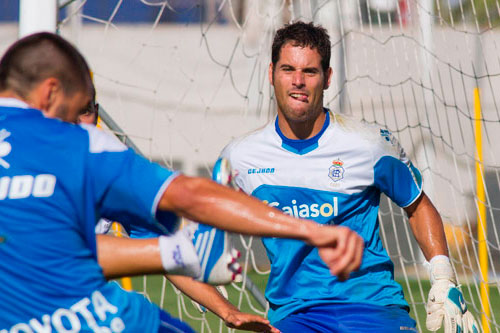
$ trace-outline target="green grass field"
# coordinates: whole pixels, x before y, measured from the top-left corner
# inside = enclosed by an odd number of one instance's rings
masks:
[[[203,317],[199,311],[195,308],[187,297],[183,297],[184,305],[182,303],[181,298],[177,297],[171,285],[167,281],[165,285],[165,293],[162,307],[171,314],[182,319],[188,323],[198,332],[227,332],[226,326],[216,316],[209,312]],[[424,305],[430,285],[429,281],[422,281],[420,286],[417,280],[409,280],[409,286],[412,292],[413,300],[409,296],[407,284],[404,280],[400,280],[404,290],[408,303],[412,305],[410,315],[419,322],[419,329],[423,332],[428,332],[425,328],[425,310]],[[163,281],[162,276],[147,276],[146,291],[151,300],[155,303],[161,306]],[[473,309],[479,307],[479,298],[475,288],[468,288],[468,286],[461,286],[470,310],[480,322],[480,315]],[[491,310],[500,315],[500,295],[497,289],[490,288]],[[254,273],[248,275],[263,293],[267,281],[267,277]],[[237,305],[239,302],[240,293],[232,286],[228,286],[229,299],[232,303]],[[144,289],[144,279],[140,277],[132,279],[134,290],[142,292]],[[249,306],[247,301],[243,298],[241,309],[242,311],[253,312]],[[254,306],[263,311],[256,301],[250,296]],[[493,328],[491,332],[496,332]],[[437,332],[443,332],[442,329]]]

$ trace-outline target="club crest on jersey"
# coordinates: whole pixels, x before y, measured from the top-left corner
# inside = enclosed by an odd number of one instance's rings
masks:
[[[331,166],[329,167],[329,171],[328,176],[335,182],[337,182],[343,179],[345,171],[343,167],[344,162],[339,159],[337,159],[333,161]]]
[[[6,169],[10,168],[10,164],[6,161],[2,158],[6,156],[10,153],[12,147],[11,146],[9,142],[3,141],[8,137],[9,137],[11,133],[4,129],[0,130],[0,166],[1,166]]]

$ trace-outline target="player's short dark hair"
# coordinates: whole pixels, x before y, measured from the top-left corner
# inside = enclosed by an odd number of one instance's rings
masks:
[[[327,30],[319,25],[315,26],[312,22],[308,23],[298,21],[291,24],[288,24],[278,30],[277,31],[274,37],[272,47],[272,62],[274,67],[279,60],[281,48],[287,43],[291,42],[293,46],[309,47],[317,50],[321,57],[321,64],[323,71],[327,71],[330,66],[331,50],[331,45],[329,36]]]
[[[27,96],[37,84],[50,77],[58,79],[61,83],[63,91],[66,95],[71,95],[78,91],[82,91],[86,93],[91,93],[94,88],[90,76],[90,70],[83,56],[68,42],[61,37],[51,33],[43,32],[30,35],[19,40],[9,47],[3,56],[0,61],[0,91],[9,90],[13,91],[21,97],[26,98]]]

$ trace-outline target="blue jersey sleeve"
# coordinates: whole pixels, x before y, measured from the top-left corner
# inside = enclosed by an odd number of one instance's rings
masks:
[[[375,186],[384,193],[399,206],[404,208],[409,206],[419,197],[422,192],[422,178],[418,169],[413,166],[412,162],[408,159],[404,150],[394,136],[389,131],[381,129],[380,132],[380,140],[376,145],[374,152],[374,182]]]
[[[111,220],[118,221],[130,232],[136,225],[138,229],[153,230],[152,236],[159,233],[165,233],[174,228],[177,218],[174,213],[164,212],[157,212],[157,205],[163,193],[170,183],[179,174],[149,161],[127,148],[116,139],[94,128],[85,127],[89,133],[89,140],[88,179],[91,184],[97,205],[97,209],[100,216]]]

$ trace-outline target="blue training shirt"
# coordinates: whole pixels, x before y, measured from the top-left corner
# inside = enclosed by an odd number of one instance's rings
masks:
[[[99,331],[99,327],[108,327],[114,332],[156,332],[159,324],[159,309],[139,294],[126,292],[114,283],[106,283],[97,259],[94,227],[99,216],[120,221],[126,225],[142,220],[144,225],[160,228],[155,215],[158,202],[165,189],[176,174],[144,159],[115,139],[92,126],[83,127],[44,117],[42,113],[17,100],[0,98],[0,333],[41,331],[43,329],[61,332],[88,332]],[[167,227],[176,220],[175,214],[163,214],[160,221]]]
[[[414,167],[397,141],[389,132],[326,111],[326,120],[322,130],[313,138],[305,140],[290,140],[284,137],[276,123],[271,123],[259,130],[232,142],[222,151],[222,156],[228,158],[236,174],[235,181],[245,192],[253,195],[287,214],[301,218],[311,219],[319,223],[346,226],[357,232],[363,237],[365,247],[361,269],[353,273],[347,281],[341,282],[334,276],[320,258],[317,249],[298,240],[262,238],[271,264],[271,270],[265,294],[270,303],[269,320],[276,322],[292,313],[314,305],[337,303],[360,303],[378,305],[395,305],[408,308],[400,285],[393,279],[393,264],[383,246],[379,234],[378,210],[381,191],[402,207],[410,206],[420,195],[423,187],[419,171]]]

